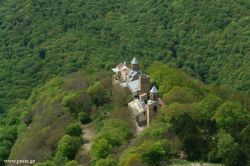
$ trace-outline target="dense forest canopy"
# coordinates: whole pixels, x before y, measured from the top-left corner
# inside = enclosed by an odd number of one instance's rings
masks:
[[[159,60],[173,66],[181,68],[205,82],[217,84],[226,84],[240,91],[250,92],[250,4],[248,0],[206,0],[202,1],[184,0],[147,0],[143,1],[135,0],[83,0],[62,0],[58,1],[32,0],[17,1],[11,0],[0,0],[0,112],[5,112],[13,103],[29,96],[33,88],[56,75],[71,73],[82,68],[92,71],[103,69],[109,70],[119,60],[130,60],[132,56],[138,56],[146,68],[154,60]]]

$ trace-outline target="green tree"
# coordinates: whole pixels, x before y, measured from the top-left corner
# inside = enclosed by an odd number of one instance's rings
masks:
[[[226,159],[231,152],[232,152],[239,146],[238,143],[236,143],[234,139],[230,134],[222,133],[219,135],[218,144],[217,142],[218,152],[218,156],[224,159]]]
[[[88,87],[87,92],[91,97],[94,103],[98,106],[100,106],[104,104],[110,100],[109,98],[110,98],[108,91],[105,88],[101,81],[96,81],[93,85],[89,86],[89,89]]]
[[[68,95],[63,97],[62,103],[64,106],[69,107],[72,114],[77,118],[79,112],[89,112],[91,109],[92,102],[90,96],[85,92],[80,92],[82,91],[78,92],[72,93]]]
[[[219,97],[218,97],[214,95],[210,94],[208,95],[201,100],[198,104],[198,105],[201,109],[201,115],[202,113],[201,117],[202,116],[201,118],[206,119],[211,119],[214,115],[217,108],[218,107],[219,107],[222,101]]]
[[[190,103],[196,100],[197,100],[197,96],[194,91],[193,89],[185,87],[174,86],[168,93],[164,94],[163,98],[165,102],[169,104],[170,103],[174,102],[185,103]]]
[[[206,155],[208,152],[209,147],[208,146],[207,132],[204,132],[209,128],[205,125],[201,126],[199,114],[196,104],[185,104],[173,103],[166,107],[162,109],[164,110],[161,110],[163,120],[170,124],[170,131],[173,131],[178,137],[181,140],[183,149],[185,149],[185,151],[188,155],[188,160],[196,160],[203,159]],[[202,130],[199,128],[203,127]]]
[[[60,140],[58,144],[58,152],[56,153],[61,153],[62,155],[67,157],[69,159],[74,159],[75,155],[81,144],[81,138],[69,136],[70,135],[64,135]]]
[[[126,142],[131,136],[132,132],[130,128],[129,128],[127,123],[123,121],[116,119],[111,119],[104,122],[104,125],[101,131],[99,136],[100,138],[104,138],[113,146],[118,146]]]
[[[112,149],[112,145],[108,143],[108,141],[106,139],[102,138],[101,139],[97,139],[96,142],[95,140],[91,148],[91,152],[94,157],[98,159],[105,158],[110,154]]]
[[[82,130],[79,123],[73,122],[74,123],[70,123],[67,128],[67,134],[71,136],[80,136],[82,134]]]
[[[242,158],[244,154],[246,157],[247,164],[246,165],[248,164],[249,166],[250,162],[250,135],[249,137],[250,133],[250,125],[247,126],[241,131],[240,136],[240,145],[241,151],[244,153],[240,155],[242,155]]]
[[[143,162],[147,163],[150,166],[156,166],[160,165],[160,163],[166,156],[166,151],[163,147],[163,144],[161,142],[157,141],[158,142],[151,143],[146,145],[144,144],[145,145],[141,145],[145,148],[143,153],[142,154],[142,158]],[[167,150],[169,150],[168,148]]]
[[[57,165],[63,165],[67,163],[68,162],[68,158],[65,156],[66,155],[61,152],[57,152],[53,158],[53,162]]]
[[[85,112],[79,112],[78,117],[78,118],[82,124],[85,124],[90,122],[91,120],[89,113]]]
[[[249,120],[249,116],[244,108],[241,104],[237,102],[232,102],[228,101],[224,103],[216,110],[215,117],[216,122],[220,128],[224,130],[237,137],[240,131],[245,127]]]
[[[239,145],[231,135],[226,133],[220,133],[219,136],[217,145],[218,151],[217,155],[222,158],[222,159],[227,166],[233,166],[239,164],[239,159],[238,161],[239,153]]]

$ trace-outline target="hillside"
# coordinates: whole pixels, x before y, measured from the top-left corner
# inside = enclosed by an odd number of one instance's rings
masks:
[[[250,125],[250,0],[205,0],[201,1],[185,0],[83,0],[58,0],[54,1],[38,0],[0,0],[0,166],[5,165],[4,159],[27,159],[36,161],[35,166],[88,166],[159,166],[184,164],[192,164],[196,162],[208,163],[215,165],[223,163],[227,166],[244,166],[250,164]],[[150,86],[154,84],[159,90],[159,94],[164,104],[148,128],[140,132],[131,120],[127,105],[132,96],[126,90],[112,85],[111,70],[117,62],[129,61],[135,56],[141,61],[140,67],[151,77]]]
[[[29,96],[33,88],[43,83],[56,75],[62,75],[77,71],[83,68],[93,72],[102,69],[109,70],[116,60],[128,60],[135,55],[143,59],[144,66],[149,66],[152,60],[159,60],[172,66],[181,68],[204,82],[216,84],[224,84],[241,91],[250,92],[250,33],[249,29],[250,23],[250,4],[248,0],[224,0],[214,1],[172,0],[168,1],[160,0],[147,0],[143,1],[135,0],[99,0],[71,1],[67,0],[53,1],[46,1],[40,0],[34,1],[26,0],[22,1],[8,0],[0,0],[0,112],[5,112],[12,104]]]
[[[13,159],[23,159],[36,160],[37,163],[52,158],[54,154],[57,150],[61,141],[63,151],[67,151],[67,154],[57,153],[58,165],[61,165],[60,162],[66,161],[75,157],[75,155],[83,141],[81,138],[82,132],[80,125],[82,123],[88,123],[90,120],[90,112],[91,114],[91,118],[97,116],[97,112],[103,113],[101,112],[99,107],[103,106],[105,102],[109,104],[111,83],[110,77],[103,73],[96,73],[94,77],[84,72],[79,72],[66,77],[55,77],[41,87],[34,91],[28,100],[23,100],[10,109],[6,115],[0,117],[0,166],[4,165],[4,160],[8,158]],[[64,150],[65,146],[70,149]],[[101,74],[104,77],[100,77]]]
[[[165,102],[165,106],[160,109],[158,115],[148,128],[138,133],[130,117],[127,107],[127,103],[132,100],[131,95],[126,90],[116,86],[112,86],[110,75],[106,73],[95,73],[79,72],[63,77],[55,77],[33,92],[29,99],[23,101],[11,108],[7,115],[0,118],[0,162],[7,158],[12,159],[31,159],[36,160],[37,166],[55,166],[59,165],[74,166],[78,164],[98,166],[155,166],[173,164],[186,164],[198,161],[216,163],[224,163],[228,166],[241,165],[243,166],[249,164],[250,152],[249,141],[250,97],[244,94],[221,87],[208,86],[198,80],[191,77],[182,71],[159,62],[155,62],[148,69],[152,83],[158,86],[161,98]],[[95,133],[89,153],[81,153],[81,146],[89,143],[81,139],[85,133],[91,132]],[[81,124],[89,124],[91,128],[81,130]],[[189,161],[179,160],[181,158]]]

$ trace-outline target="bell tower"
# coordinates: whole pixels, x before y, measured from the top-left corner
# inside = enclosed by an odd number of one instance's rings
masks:
[[[150,97],[147,103],[147,126],[149,126],[150,121],[155,118],[157,113],[160,106],[160,104],[158,98],[158,91],[155,85],[154,85],[150,91]]]
[[[139,62],[136,58],[135,56],[131,62],[131,70],[134,71],[139,71]]]
[[[150,100],[154,101],[158,101],[158,91],[155,85],[154,85],[150,91]]]

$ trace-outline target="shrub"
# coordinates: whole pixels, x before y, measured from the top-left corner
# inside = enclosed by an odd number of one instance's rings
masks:
[[[82,130],[79,124],[80,123],[70,123],[68,127],[67,128],[67,134],[71,136],[80,136],[82,134]]]
[[[85,124],[90,122],[91,120],[89,114],[90,113],[85,112],[81,112],[78,114],[78,118],[82,124]]]
[[[59,142],[58,147],[58,151],[59,155],[61,152],[61,154],[69,159],[73,159],[75,155],[81,144],[81,138],[77,137],[73,137],[69,135],[64,135]]]
[[[143,153],[142,154],[142,158],[143,162],[147,163],[150,166],[156,166],[160,165],[160,162],[165,158],[166,152],[164,148],[163,147],[161,142],[158,141],[156,142],[148,144],[146,143],[142,146],[145,148]]]
[[[117,146],[122,144],[127,141],[132,134],[132,133],[131,129],[128,127],[127,123],[120,120],[114,119],[109,120],[105,121],[104,126],[101,131],[99,137],[104,138],[109,141],[109,143],[113,146]]]
[[[77,166],[77,161],[73,160],[68,162],[67,162],[65,166]]]
[[[53,159],[54,163],[57,165],[65,165],[68,160],[68,158],[61,152],[57,152],[54,158]]]
[[[27,111],[23,113],[22,117],[22,121],[27,125],[29,125],[32,121],[32,114],[29,112]]]
[[[79,92],[75,93],[72,93],[66,96],[62,99],[62,105],[69,108],[71,113],[76,117],[77,117],[78,113],[81,112],[89,111],[91,108],[92,102],[90,97],[87,93],[83,92]]]
[[[222,158],[222,161],[223,159],[225,165],[228,166],[241,165],[245,165],[244,160],[240,158],[239,145],[230,134],[224,133],[220,133],[217,145],[218,151],[217,153],[218,157]],[[244,164],[240,164],[243,163],[244,163]]]
[[[143,131],[142,136],[146,138],[159,139],[164,139],[162,138],[166,137],[167,132],[170,126],[170,124],[166,123],[164,123],[155,121],[151,123],[149,128],[147,128]]]
[[[103,138],[100,138],[96,140],[93,144],[91,148],[91,152],[94,157],[98,159],[106,158],[111,152],[112,148],[112,145],[110,144],[109,143],[107,140]]]
[[[217,146],[218,146],[218,156],[222,158],[226,158],[228,154],[229,154],[237,148],[238,144],[236,142],[235,144],[234,138],[229,134],[223,133],[219,135],[219,138]]]
[[[114,104],[114,106],[118,108],[126,106],[124,107],[126,107],[128,103],[131,99],[130,91],[126,88],[121,88],[118,86],[114,86],[112,89],[112,101]]]
[[[110,96],[107,89],[104,87],[101,81],[98,81],[96,82],[87,89],[87,93],[91,96],[91,98],[95,105],[100,106],[104,105],[106,103],[110,100]]]
[[[141,155],[136,153],[128,153],[127,155],[127,153],[123,155],[122,156],[119,161],[119,165],[124,166],[144,166],[146,165],[142,162],[141,157]]]
[[[96,162],[95,166],[117,166],[117,163],[114,159],[108,158],[104,159],[101,159]]]

